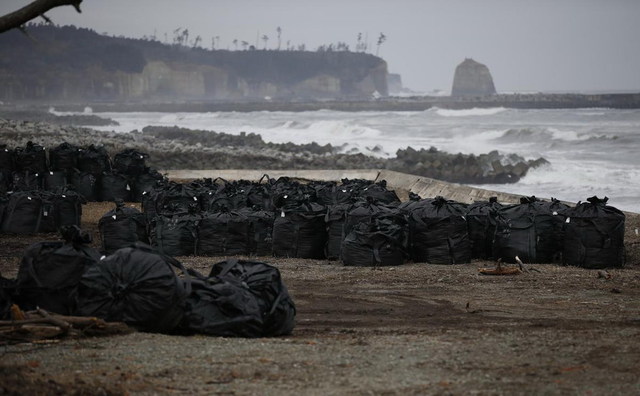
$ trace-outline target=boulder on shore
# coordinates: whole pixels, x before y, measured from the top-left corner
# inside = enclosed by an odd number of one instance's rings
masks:
[[[496,92],[492,76],[487,66],[475,61],[470,58],[466,58],[463,62],[456,67],[453,84],[451,96],[483,96],[496,94]]]

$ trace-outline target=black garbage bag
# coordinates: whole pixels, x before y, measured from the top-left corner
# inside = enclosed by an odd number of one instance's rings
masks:
[[[108,321],[121,321],[141,331],[167,333],[173,331],[183,318],[186,298],[190,293],[191,284],[188,276],[186,282],[180,279],[174,271],[174,267],[186,274],[186,271],[180,262],[156,251],[147,245],[139,244],[135,246],[121,249],[101,260],[87,270],[80,280],[77,296],[77,314],[83,316],[95,316]]]
[[[120,200],[128,202],[131,200],[131,188],[129,184],[129,179],[126,175],[116,172],[103,172],[99,181],[100,201],[113,201]]]
[[[249,220],[243,213],[232,211],[224,210],[217,213],[206,213],[198,222],[198,240],[196,250],[197,255],[204,256],[243,255],[248,255],[250,251],[251,225]]]
[[[11,174],[2,170],[0,170],[0,194],[5,194],[8,192],[12,190],[12,179]]]
[[[61,188],[56,191],[53,197],[53,204],[56,228],[60,228],[66,226],[80,226],[82,214],[82,204],[86,203],[85,198],[73,190],[65,188]]]
[[[0,320],[11,320],[11,307],[14,303],[15,285],[16,282],[15,279],[11,279],[5,278],[0,274]]]
[[[406,239],[406,225],[402,216],[390,214],[376,216],[370,223],[359,223],[347,234],[342,244],[341,260],[345,266],[393,266],[405,264],[406,252],[404,246]]]
[[[159,187],[166,181],[165,177],[157,171],[147,167],[144,172],[135,176],[132,184],[131,199],[134,202],[142,202],[145,195],[150,193],[154,188]]]
[[[12,173],[12,191],[28,191],[43,190],[43,179],[41,173],[36,173],[29,171],[17,171]]]
[[[157,216],[150,222],[149,231],[149,235],[151,243],[158,251],[166,255],[173,256],[188,256],[196,254],[196,248],[198,237],[197,230],[201,215],[188,214],[176,214],[170,217],[161,216]]]
[[[111,164],[108,152],[103,146],[90,145],[89,147],[78,149],[77,167],[80,171],[92,174],[99,177],[103,172],[111,171]]]
[[[211,277],[215,276],[224,279],[235,279],[248,286],[250,290],[257,298],[262,318],[262,336],[271,336],[290,335],[295,325],[296,307],[283,281],[278,268],[262,262],[230,259],[213,265],[209,275]]]
[[[75,297],[80,279],[85,272],[100,260],[100,253],[89,246],[91,236],[76,226],[62,227],[61,232],[64,242],[41,242],[31,245],[25,252],[20,265],[16,282],[16,291],[15,300],[23,310],[32,310],[38,307],[48,311],[70,316],[75,310]]]
[[[327,236],[327,240],[325,250],[325,257],[330,260],[336,260],[340,258],[341,246],[345,236],[345,225],[348,212],[352,204],[347,203],[343,203],[341,204],[335,204],[328,207],[325,221]]]
[[[324,252],[326,241],[326,230],[324,221],[326,213],[326,207],[314,202],[301,202],[295,207],[281,210],[276,216],[274,220],[273,231],[273,252],[276,257],[292,257],[312,259],[321,259],[325,258]]]
[[[264,326],[258,298],[253,294],[247,284],[235,278],[223,278],[215,276],[207,277],[191,269],[187,272],[191,276],[192,292],[187,296],[184,307],[185,313],[179,328],[180,332],[190,334],[204,334],[214,336],[255,338],[262,336]]]
[[[467,220],[467,224],[471,249],[471,259],[488,259],[493,257],[492,252],[492,248],[495,231],[495,221],[496,213],[504,206],[498,202],[496,197],[492,197],[487,201],[479,201],[469,205],[465,216]]]
[[[100,200],[99,187],[99,174],[94,175],[94,174],[75,169],[71,171],[70,182],[73,189],[79,194],[84,197],[85,200],[89,202],[96,202]]]
[[[250,224],[250,228],[251,232],[249,240],[249,254],[255,256],[271,256],[273,248],[273,226],[275,218],[275,215],[273,211],[263,210],[257,207],[240,209],[240,212],[246,216]]]
[[[533,196],[531,197],[523,197],[520,204],[505,206],[498,211],[496,217],[496,230],[493,247],[493,254],[496,259],[501,258],[503,261],[513,263],[517,255],[523,262],[534,263],[545,263],[560,262],[563,244],[563,227],[566,217],[562,214],[569,207],[556,200],[542,201]]]
[[[191,186],[173,182],[170,182],[165,185],[152,190],[149,194],[145,194],[143,201],[143,212],[150,218],[156,215],[165,215],[170,216],[179,213],[185,213],[191,211],[195,208],[200,209],[200,202],[199,197],[201,193],[198,188]]]
[[[275,182],[265,173],[257,183],[252,183],[246,187],[246,207],[257,208],[268,211],[275,209],[272,200],[272,184]],[[266,179],[266,182],[262,182]]]
[[[358,223],[369,223],[377,216],[383,214],[388,214],[393,212],[397,209],[383,202],[376,200],[376,198],[370,196],[365,198],[361,198],[355,201],[348,209],[347,215],[344,226],[344,235],[347,235]]]
[[[49,150],[49,162],[50,164],[49,169],[52,171],[68,171],[77,168],[78,164],[78,157],[79,147],[69,143],[64,142]]]
[[[437,197],[427,204],[414,207],[409,214],[409,228],[411,244],[411,259],[416,262],[425,262],[433,264],[452,264],[469,263],[471,259],[471,253],[466,220],[464,216],[466,212],[466,205],[458,202],[447,200],[442,197]]]
[[[123,201],[119,200],[115,202],[116,207],[103,215],[100,219],[98,225],[101,237],[102,249],[105,254],[110,254],[121,248],[133,246],[136,242],[148,243],[146,216],[137,209],[133,207],[126,207]]]
[[[357,192],[357,196],[361,198],[365,198],[370,197],[379,202],[394,206],[398,206],[401,202],[394,190],[387,190],[387,184],[386,180],[382,180],[375,183],[370,184]]]
[[[44,184],[44,189],[48,191],[56,191],[57,189],[66,187],[69,183],[66,171],[50,171],[45,173],[43,177]]]
[[[11,233],[22,234],[28,234],[54,232],[57,230],[55,218],[53,197],[52,193],[41,191],[30,191],[26,192],[15,192],[9,195],[6,203],[4,216],[2,224],[2,231]]]
[[[407,201],[403,202],[397,207],[400,212],[406,214],[410,213],[413,208],[419,205],[424,205],[433,200],[426,200],[421,198],[418,194],[409,191],[409,198]]]
[[[623,267],[625,263],[624,233],[625,229],[625,214],[616,208],[607,205],[608,197],[601,199],[595,196],[587,199],[587,202],[578,203],[575,207],[563,211],[566,216],[563,253],[563,264],[577,266],[585,268],[594,269]]]
[[[132,148],[128,148],[116,154],[113,159],[113,169],[125,175],[139,175],[144,173],[146,168],[146,164],[145,162],[149,155]]]
[[[45,148],[41,145],[35,144],[32,141],[28,141],[25,147],[17,147],[14,151],[14,162],[16,171],[44,174],[48,170],[46,152]]]
[[[335,182],[320,182],[314,185],[314,187],[316,192],[317,202],[325,206],[351,203],[353,200],[353,189],[347,186],[339,185]]]

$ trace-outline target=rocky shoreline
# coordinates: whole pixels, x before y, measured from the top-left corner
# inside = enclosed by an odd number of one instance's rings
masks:
[[[433,147],[427,150],[416,150],[409,148],[398,151],[396,157],[388,159],[358,154],[340,153],[342,148],[314,143],[299,145],[291,143],[278,144],[265,142],[260,135],[253,133],[243,133],[239,135],[173,127],[147,127],[140,131],[128,133],[102,132],[88,128],[61,125],[38,121],[17,121],[0,119],[0,143],[12,147],[24,146],[29,140],[50,148],[66,142],[80,146],[103,145],[112,156],[129,147],[149,154],[148,165],[154,168],[166,170],[179,169],[386,169],[453,182],[474,184],[493,183],[514,183],[526,174],[530,168],[547,164],[543,158],[528,160],[513,154],[507,155],[494,151],[488,154],[476,155],[453,154],[442,152]]]

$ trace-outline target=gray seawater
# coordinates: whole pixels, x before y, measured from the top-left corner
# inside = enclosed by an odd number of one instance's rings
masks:
[[[640,110],[590,109],[528,110],[491,108],[462,110],[432,109],[420,112],[343,112],[323,110],[310,112],[192,113],[95,113],[113,119],[121,124],[115,131],[126,132],[149,125],[177,126],[238,134],[242,131],[260,133],[265,141],[304,143],[313,141],[342,147],[345,152],[359,152],[382,156],[394,156],[397,149],[411,146],[417,149],[434,146],[440,150],[453,153],[480,154],[495,150],[505,153],[515,153],[527,159],[543,157],[550,161],[550,165],[535,169],[517,183],[508,185],[482,185],[478,187],[521,194],[577,202],[594,195],[609,197],[609,204],[623,210],[640,212]],[[113,130],[113,126],[100,129]],[[383,152],[375,150],[377,145]]]

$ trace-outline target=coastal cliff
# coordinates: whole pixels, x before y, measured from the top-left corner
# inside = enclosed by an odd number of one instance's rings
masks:
[[[239,101],[269,98],[293,100],[322,99],[368,99],[375,95],[387,96],[387,66],[385,61],[370,54],[327,50],[315,52],[303,51],[249,50],[239,51],[216,50],[164,44],[156,41],[103,36],[89,30],[72,27],[34,26],[29,28],[29,37],[16,30],[0,36],[0,100],[5,101],[145,101],[149,102],[182,101]]]

